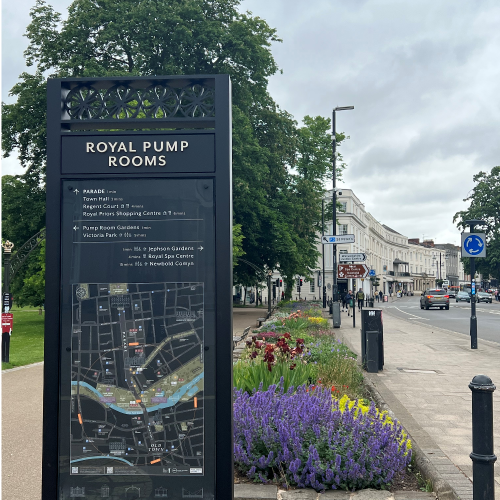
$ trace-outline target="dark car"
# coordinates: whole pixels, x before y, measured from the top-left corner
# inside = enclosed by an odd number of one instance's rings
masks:
[[[492,303],[492,297],[489,293],[483,292],[478,292],[476,296],[476,300],[478,303],[481,302],[487,302]]]
[[[470,294],[467,292],[463,291],[459,291],[456,296],[456,302],[463,301],[470,302]]]
[[[428,310],[431,307],[439,307],[440,309],[444,309],[449,310],[449,296],[445,290],[441,289],[430,289],[425,291],[422,295],[420,299],[420,308]]]

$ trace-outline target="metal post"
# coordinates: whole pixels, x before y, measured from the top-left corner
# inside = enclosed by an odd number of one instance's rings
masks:
[[[352,314],[353,320],[353,327],[354,329],[356,325],[355,321],[355,317],[356,303],[356,295],[354,291],[353,290],[354,295],[353,300],[353,316]]]
[[[471,349],[477,349],[477,327],[476,304],[475,276],[475,258],[470,256],[471,287],[471,308],[470,329],[471,345]]]
[[[323,300],[323,308],[327,308],[326,297],[326,290],[325,269],[325,246],[326,245],[322,244],[322,278]],[[322,234],[324,237],[324,199],[322,199]]]
[[[468,386],[472,392],[472,445],[473,449],[470,457],[473,462],[473,500],[494,500],[495,496],[494,471],[494,464],[497,458],[494,453],[493,440],[493,393],[496,388],[491,379],[484,375],[476,375]]]
[[[267,299],[268,305],[268,311],[269,317],[271,314],[271,274],[268,274],[268,301]]]
[[[10,262],[11,254],[5,251],[5,248],[4,250],[3,256],[4,270],[4,285],[3,290],[4,294],[9,294],[10,290],[10,267],[11,269]],[[2,299],[2,312],[4,312],[3,297]]]
[[[332,143],[333,155],[333,170],[332,177],[333,183],[332,198],[333,208],[332,229],[332,233],[335,237],[336,233],[336,111],[334,108],[332,115],[332,129],[333,139]],[[338,293],[337,270],[337,246],[334,242],[333,247],[333,261],[332,259],[333,267],[332,271],[333,273],[333,280],[332,297],[334,302],[338,302]]]

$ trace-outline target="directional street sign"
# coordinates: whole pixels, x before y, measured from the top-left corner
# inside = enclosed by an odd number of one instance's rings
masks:
[[[464,257],[486,257],[486,238],[484,233],[462,233],[462,246],[461,244],[462,249],[461,256]]]
[[[324,244],[336,244],[349,243],[353,243],[355,242],[355,238],[354,234],[348,234],[344,235],[323,235],[321,241]]]
[[[367,257],[365,253],[341,253],[339,256],[339,262],[362,262],[366,261],[366,257]]]
[[[369,272],[369,268],[364,264],[344,264],[342,265],[338,265],[338,278],[344,279],[357,278],[365,278]]]

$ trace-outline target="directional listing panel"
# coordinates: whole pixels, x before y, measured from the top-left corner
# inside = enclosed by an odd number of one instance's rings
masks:
[[[215,342],[215,270],[213,181],[200,179],[137,179],[133,182],[120,179],[88,179],[63,182],[63,333],[61,345],[62,403],[60,415],[61,447],[69,457],[68,486],[95,493],[105,483],[113,492],[113,482],[141,489],[141,497],[145,496],[145,486],[140,486],[138,478],[149,478],[149,490],[190,488],[200,490],[212,480],[214,463],[206,458],[214,453],[214,395],[215,373],[213,346]]]
[[[462,233],[461,237],[462,245],[461,244],[462,249],[461,253],[462,257],[486,257],[486,235],[483,233]]]

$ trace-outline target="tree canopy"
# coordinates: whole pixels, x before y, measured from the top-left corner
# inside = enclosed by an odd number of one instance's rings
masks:
[[[457,223],[457,227],[463,230],[467,227],[464,221],[474,219],[486,221],[487,225],[485,229],[487,244],[487,254],[486,258],[476,259],[476,270],[484,275],[488,278],[490,276],[498,280],[500,279],[500,166],[494,166],[490,173],[481,171],[473,177],[474,182],[477,183],[469,195],[464,201],[470,203],[469,209],[458,212],[454,215],[453,221]],[[464,267],[469,270],[469,260],[467,257],[464,261]]]
[[[233,192],[236,253],[260,269],[279,269],[289,284],[296,275],[307,275],[317,260],[316,244],[321,216],[321,203],[325,182],[332,174],[332,154],[329,118],[306,117],[301,128],[290,114],[279,108],[268,92],[268,78],[279,70],[271,52],[272,43],[280,41],[275,30],[259,17],[238,11],[239,0],[76,0],[69,6],[66,20],[43,0],[37,0],[31,12],[31,22],[25,31],[30,44],[25,52],[26,63],[35,68],[33,73],[23,73],[11,91],[17,102],[3,106],[3,132],[2,145],[5,157],[15,152],[33,183],[39,185],[43,183],[46,166],[46,75],[56,77],[138,76],[192,74],[230,74],[233,87]],[[235,261],[235,283],[255,285],[261,275],[250,266],[240,265]],[[337,144],[346,138],[339,133]]]

